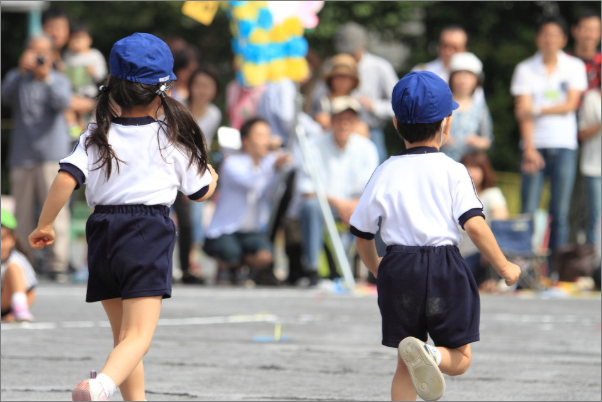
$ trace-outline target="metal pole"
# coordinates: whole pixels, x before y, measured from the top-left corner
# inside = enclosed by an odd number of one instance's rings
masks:
[[[305,166],[308,172],[314,186],[317,198],[326,226],[328,233],[333,245],[335,261],[341,270],[346,284],[349,290],[355,289],[355,282],[352,270],[348,260],[339,234],[337,230],[333,214],[327,199],[326,194],[322,186],[315,168],[316,164],[312,150],[311,150],[303,127],[297,118],[295,133],[300,146],[301,153],[303,157]],[[297,114],[302,110],[303,98],[301,94],[297,93],[296,98]]]

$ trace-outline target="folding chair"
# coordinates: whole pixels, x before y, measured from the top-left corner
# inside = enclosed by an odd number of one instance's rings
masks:
[[[524,214],[510,220],[504,221],[495,220],[490,222],[491,229],[496,238],[501,249],[508,260],[520,266],[523,272],[522,273],[518,285],[524,288],[530,288],[536,290],[542,290],[541,279],[543,272],[542,268],[547,264],[547,259],[551,253],[547,248],[549,240],[549,219],[548,221],[543,236],[537,236],[535,219],[532,215]]]

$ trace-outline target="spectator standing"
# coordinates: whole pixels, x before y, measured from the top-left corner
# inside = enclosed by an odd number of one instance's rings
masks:
[[[353,132],[353,128],[356,127],[361,107],[358,101],[350,97],[337,97],[332,101],[331,110],[332,132],[312,139],[311,146],[316,152],[314,159],[320,183],[325,192],[336,219],[348,226],[350,218],[368,181],[379,163],[376,146],[365,138]],[[299,174],[300,178],[298,182],[299,190],[304,197],[301,207],[300,218],[303,240],[303,251],[305,264],[310,281],[310,286],[315,286],[319,280],[317,271],[319,252],[323,245],[323,219],[312,181],[306,171],[302,170]]]
[[[600,87],[600,82],[597,72],[600,68],[601,56],[598,47],[600,43],[600,32],[601,26],[600,15],[595,13],[590,10],[585,10],[578,16],[575,24],[572,28],[571,32],[574,39],[574,51],[570,54],[581,59],[585,63],[588,79],[588,86],[589,90],[595,89]],[[585,241],[591,242],[591,238],[587,231],[591,231],[591,223],[587,212],[590,206],[588,204],[588,178],[584,177],[582,169],[578,170],[574,190],[572,196],[569,218],[571,229],[570,240],[579,241],[582,239],[578,234],[585,233]],[[582,151],[578,158],[583,157],[583,153],[592,152],[583,148],[584,144],[580,138],[580,144]],[[579,165],[582,164],[580,160]]]
[[[71,23],[71,35],[63,59],[63,71],[70,79],[74,94],[83,97],[93,100],[98,93],[98,85],[101,84],[107,75],[107,67],[105,58],[99,50],[91,47],[92,43],[92,38],[87,26],[80,22]],[[85,126],[87,122],[73,110],[69,110],[66,115],[70,135],[77,139],[82,132],[82,126]]]
[[[183,102],[187,100],[189,96],[189,83],[192,75],[199,65],[199,55],[197,50],[193,46],[187,45],[182,49],[177,51],[173,54],[174,60],[174,72],[177,78],[174,88],[172,90],[172,97],[178,101]]]
[[[582,143],[581,151],[580,172],[585,177],[588,197],[589,216],[586,235],[587,243],[595,245],[596,237],[595,227],[600,218],[601,202],[601,174],[602,164],[601,149],[602,145],[601,136],[601,98],[600,85],[596,88],[592,89],[587,92],[583,100],[583,104],[579,114],[579,138]],[[600,65],[597,66],[597,77],[599,83],[600,81]]]
[[[600,67],[601,61],[601,56],[599,48],[601,35],[601,20],[600,15],[590,10],[586,10],[579,15],[576,23],[572,28],[572,33],[575,43],[574,50],[572,55],[579,58],[585,63],[588,79],[588,89],[595,89],[600,87],[600,79],[597,73]]]
[[[462,27],[456,25],[444,27],[440,34],[438,46],[438,58],[430,62],[419,64],[412,69],[412,71],[429,71],[434,73],[447,82],[449,81],[451,70],[450,64],[453,55],[457,53],[467,52],[468,35]]]
[[[222,120],[222,114],[219,108],[213,103],[220,92],[220,82],[219,77],[215,69],[209,66],[202,66],[193,73],[189,81],[189,87],[188,89],[189,95],[187,103],[193,116],[199,125],[209,145],[211,144]]]
[[[393,116],[390,105],[392,89],[399,79],[392,65],[385,59],[372,54],[367,51],[367,34],[365,29],[360,25],[354,22],[348,22],[339,28],[335,35],[334,44],[338,53],[346,53],[351,55],[356,59],[359,79],[359,85],[355,94],[366,113],[361,116],[369,126],[370,138],[377,148],[380,162],[384,161],[388,157],[383,128],[390,122]],[[314,96],[318,98],[327,92],[324,83],[321,91],[314,91]]]
[[[59,7],[52,6],[43,12],[42,17],[42,26],[44,33],[52,39],[53,45],[54,58],[53,59],[57,70],[62,71],[62,52],[69,40],[70,36],[70,24],[68,15],[66,11]]]
[[[568,215],[576,168],[577,132],[576,113],[582,94],[587,88],[587,78],[584,62],[562,51],[567,42],[568,29],[565,21],[560,17],[548,17],[538,27],[536,41],[539,51],[532,57],[520,63],[516,68],[512,79],[511,92],[516,98],[516,114],[521,135],[523,152],[522,159],[522,212],[534,214],[539,204],[544,178],[550,176],[551,186],[550,213],[552,217],[550,249],[555,250],[566,243],[568,235]]]
[[[67,77],[53,68],[55,57],[52,39],[46,36],[40,36],[30,39],[28,47],[20,58],[19,67],[9,71],[2,82],[1,95],[3,104],[10,107],[13,113],[13,125],[11,136],[8,165],[10,169],[11,193],[15,199],[16,208],[15,213],[19,225],[16,231],[18,238],[25,239],[36,226],[37,221],[36,210],[45,200],[58,168],[58,162],[69,150],[69,141],[64,113],[71,99],[71,86]],[[50,248],[49,270],[52,278],[62,281],[66,279],[69,260],[69,225],[70,215],[68,209],[63,209],[57,218],[54,229],[57,234],[57,241]],[[33,261],[31,249],[26,249],[28,260]]]
[[[265,230],[269,218],[271,197],[278,177],[278,173],[289,157],[272,153],[270,149],[271,137],[270,127],[265,120],[254,118],[244,123],[240,130],[243,147],[243,151],[225,158],[220,170],[221,188],[214,215],[206,233],[204,249],[209,256],[216,258],[221,272],[229,271],[235,276],[236,270],[244,265],[253,270],[257,281],[263,284],[274,284],[275,279],[270,268],[273,262],[272,246]]]
[[[484,97],[475,97],[474,95],[478,88],[482,90],[482,63],[474,54],[466,52],[453,54],[450,64],[450,71],[449,84],[454,100],[459,104],[459,108],[454,112],[454,117],[451,124],[450,137],[441,150],[458,163],[466,153],[476,150],[488,150],[491,146],[493,137],[492,128],[492,118]]]
[[[354,90],[358,87],[360,82],[357,69],[357,64],[354,58],[347,54],[341,54],[333,57],[330,61],[330,67],[324,77],[325,82],[329,92],[313,102],[311,113],[315,120],[321,125],[324,130],[331,130],[331,116],[332,100],[338,97],[346,96],[350,96]],[[363,121],[358,120],[358,124],[353,131],[368,138],[370,137],[369,128]]]
[[[474,151],[463,156],[460,162],[465,165],[474,184],[479,198],[483,205],[483,211],[487,222],[489,223],[493,220],[507,220],[509,217],[506,200],[501,190],[496,185],[496,181],[492,166],[485,153],[478,151]],[[478,284],[483,283],[486,279],[486,261],[484,261],[480,252],[465,231],[462,231],[463,238],[459,247],[461,255],[463,256],[471,270]],[[457,115],[454,112],[454,120]]]

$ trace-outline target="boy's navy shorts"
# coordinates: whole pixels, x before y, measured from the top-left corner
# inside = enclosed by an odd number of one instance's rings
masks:
[[[172,282],[172,259],[176,238],[175,226],[169,215],[169,208],[162,205],[147,206],[143,205],[96,206],[86,225],[86,234],[88,245],[88,259],[89,275],[86,302],[94,302],[116,298],[127,299],[143,297],[161,296],[165,298],[171,298]]]
[[[429,335],[436,345],[453,349],[479,340],[480,304],[479,292],[475,279],[456,246],[422,247],[394,245],[389,247],[379,267],[377,281],[378,301],[382,316],[383,345],[396,348],[404,338],[411,336],[426,342]]]

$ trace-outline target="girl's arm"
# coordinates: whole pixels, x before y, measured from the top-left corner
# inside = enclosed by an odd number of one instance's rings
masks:
[[[37,228],[29,235],[29,242],[31,247],[37,249],[41,249],[54,243],[55,235],[53,228],[54,223],[57,216],[61,209],[65,206],[69,199],[77,184],[76,179],[68,173],[60,171],[52,184],[42,210]]]
[[[374,240],[367,240],[356,236],[356,242],[359,254],[362,260],[370,272],[377,278],[378,273],[378,269],[381,262],[382,258],[378,256]]]
[[[507,285],[512,286],[517,282],[521,272],[520,267],[508,261],[499,247],[495,238],[488,225],[484,219],[478,217],[474,217],[466,222],[464,226],[465,230],[473,242],[481,252],[490,262],[502,278],[505,279]]]
[[[212,182],[210,183],[208,192],[201,198],[197,200],[194,201],[197,202],[201,202],[205,201],[211,197],[215,191],[217,186],[218,178],[219,177],[212,166],[211,165],[207,165],[212,177]]]

